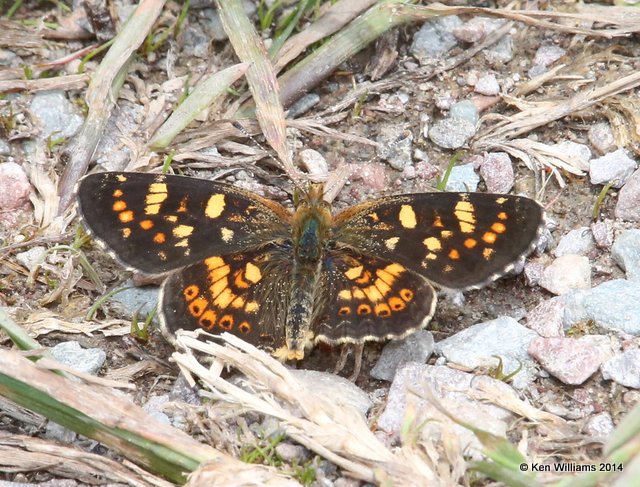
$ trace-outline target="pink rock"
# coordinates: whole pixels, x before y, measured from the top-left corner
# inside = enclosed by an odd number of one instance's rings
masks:
[[[637,222],[640,221],[640,170],[636,170],[619,192],[618,199],[615,209],[615,215],[616,217],[624,220]]]
[[[508,154],[503,152],[491,153],[486,155],[480,169],[480,174],[487,186],[487,192],[492,193],[507,193],[513,187],[515,180],[513,168],[511,160]]]
[[[31,186],[26,175],[21,166],[13,162],[0,163],[0,212],[15,210],[25,205],[28,200]]]
[[[555,297],[548,300],[543,301],[528,313],[527,318],[527,327],[535,331],[540,335],[544,337],[557,337],[564,336],[564,329],[563,324],[566,305],[562,298]]]
[[[578,385],[586,381],[613,353],[608,337],[595,335],[576,338],[555,337],[545,338],[535,338],[530,342],[528,353],[540,363],[542,367],[565,384]]]

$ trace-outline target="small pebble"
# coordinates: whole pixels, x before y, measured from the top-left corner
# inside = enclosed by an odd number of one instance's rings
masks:
[[[426,22],[422,26],[416,34],[410,49],[411,54],[422,64],[429,64],[435,58],[442,56],[457,45],[457,41],[453,34],[453,30],[462,25],[462,21],[458,16],[453,15],[449,16],[440,16]]]
[[[542,367],[565,384],[576,385],[582,384],[597,371],[601,364],[610,358],[613,354],[609,337],[600,335],[592,335],[576,338],[562,337],[534,338],[529,345],[528,353],[540,363]]]
[[[500,86],[494,74],[489,74],[480,78],[477,82],[474,87],[474,91],[477,93],[488,96],[494,96],[500,94]]]
[[[557,258],[558,257],[569,254],[585,255],[595,248],[595,243],[589,227],[580,227],[569,232],[561,238],[553,252]]]
[[[610,249],[613,243],[613,238],[614,232],[613,225],[613,221],[609,219],[604,220],[595,222],[591,224],[591,230],[596,246],[599,248],[607,250]]]
[[[486,155],[480,167],[480,175],[486,183],[488,193],[509,193],[515,182],[515,178],[512,161],[507,153],[501,152],[491,153]]]
[[[613,259],[626,273],[627,279],[636,281],[640,281],[640,229],[630,229],[623,232],[617,237],[611,249],[611,254]]]
[[[619,192],[615,210],[615,216],[620,219],[629,221],[638,222],[640,221],[640,170],[636,170]]]
[[[605,122],[595,123],[589,130],[587,136],[592,146],[597,153],[602,155],[617,149],[613,132],[609,124]]]
[[[588,257],[572,254],[568,254],[557,258],[545,269],[539,283],[540,286],[556,295],[561,295],[579,289],[589,289],[591,286],[591,269]]]
[[[607,184],[613,182],[612,187],[621,188],[628,180],[636,169],[637,165],[636,161],[631,158],[624,149],[619,149],[615,151],[591,160],[589,171],[591,184]]]
[[[425,363],[433,352],[435,346],[433,336],[431,333],[425,330],[420,330],[400,340],[393,340],[386,344],[378,360],[370,373],[371,377],[380,380],[392,381],[397,368],[408,362]]]
[[[474,165],[470,163],[453,167],[448,178],[445,189],[446,191],[455,192],[459,192],[476,191],[480,180],[480,178],[474,170]]]
[[[543,337],[555,337],[564,336],[564,318],[566,305],[561,297],[553,297],[553,298],[542,301],[527,314],[527,327],[533,330]]]
[[[318,151],[311,149],[305,149],[300,151],[298,155],[301,165],[307,172],[310,180],[316,182],[322,182],[327,180],[329,169],[326,159]]]
[[[588,419],[584,428],[585,432],[595,438],[602,440],[609,438],[614,429],[614,424],[610,414],[606,411],[601,413],[595,414]]]
[[[616,355],[602,365],[602,375],[605,380],[612,380],[624,386],[636,389],[640,389],[640,349],[629,349]]]
[[[543,45],[538,48],[534,57],[533,62],[534,65],[542,66],[547,67],[554,63],[566,54],[566,50],[558,46],[552,45]]]

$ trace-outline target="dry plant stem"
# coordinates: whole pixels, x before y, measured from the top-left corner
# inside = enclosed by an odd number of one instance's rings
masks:
[[[248,70],[249,64],[242,63],[230,67],[216,73],[201,81],[192,92],[173,112],[170,116],[157,131],[153,138],[149,143],[149,147],[153,150],[161,150],[167,147],[180,132],[185,128],[206,108],[219,96],[226,93],[227,89]]]
[[[121,84],[124,80],[124,73],[135,51],[144,41],[162,10],[166,0],[142,0],[117,37],[93,76],[86,94],[86,100],[88,108],[88,115],[79,134],[65,152],[64,157],[68,159],[58,190],[60,197],[58,213],[62,215],[72,200],[74,186],[78,179],[86,173],[91,158],[102,136],[102,132],[116,101]]]
[[[175,485],[150,474],[128,462],[124,464],[101,455],[94,454],[47,440],[8,433],[0,431],[0,471],[7,472],[30,472],[45,471],[52,475],[74,479],[80,482],[92,484],[98,479],[111,483],[123,484],[136,487],[170,487]]]
[[[274,68],[270,61],[262,40],[245,14],[240,0],[216,0],[216,5],[220,14],[222,24],[237,55],[242,62],[250,64],[246,76],[256,108],[256,117],[266,139],[276,152],[284,166],[284,170],[295,182],[301,177],[293,165],[286,140],[286,126],[283,109],[278,97],[279,90]]]
[[[376,0],[341,0],[330,6],[320,18],[302,31],[288,39],[278,53],[275,63],[275,68],[278,73],[307,48],[314,43],[323,39],[328,36],[333,34],[349,23],[353,19],[376,3]]]
[[[45,416],[61,425],[116,449],[128,458],[175,482],[184,482],[184,473],[195,469],[202,462],[226,456],[212,448],[197,442],[184,433],[152,418],[140,408],[121,395],[100,387],[90,387],[61,377],[30,362],[19,353],[0,349],[0,394],[20,405]],[[238,461],[227,456],[227,461],[233,463]]]
[[[283,105],[287,106],[314,87],[326,78],[343,62],[347,60],[391,28],[414,19],[414,17],[400,14],[400,8],[406,0],[388,0],[387,2],[377,4],[338,33],[322,46],[281,76],[279,80],[281,89],[280,96]]]
[[[546,104],[542,106],[523,111],[509,118],[507,122],[501,126],[489,128],[478,140],[474,145],[476,150],[485,150],[490,148],[494,145],[521,135],[533,129],[590,107],[611,96],[640,87],[640,72],[633,73],[616,80],[601,87],[585,89],[568,100],[550,107]]]
[[[284,365],[257,348],[228,333],[220,335],[229,345],[223,346],[216,343],[199,341],[191,333],[179,333],[178,342],[188,353],[174,353],[174,357],[181,367],[195,374],[208,384],[216,397],[247,410],[251,410],[277,418],[289,436],[347,471],[349,475],[366,481],[392,485],[435,485],[432,469],[422,460],[409,466],[402,457],[394,455],[374,436],[361,413],[336,398],[331,399],[320,396],[296,380]],[[208,354],[239,370],[247,377],[248,388],[242,389],[214,375],[197,361],[192,353],[193,349]]]
[[[28,91],[33,92],[51,90],[57,89],[62,90],[71,90],[84,88],[89,80],[88,74],[77,74],[75,75],[59,76],[59,77],[29,80],[12,80],[0,81],[0,93],[9,93],[21,91]]]

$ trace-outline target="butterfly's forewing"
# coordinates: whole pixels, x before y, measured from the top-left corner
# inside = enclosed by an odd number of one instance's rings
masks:
[[[291,246],[270,244],[256,249],[224,255],[214,255],[184,268],[168,277],[162,286],[160,316],[163,333],[171,341],[177,329],[194,330],[199,328],[215,334],[226,331],[234,334],[253,344],[271,350],[284,346],[286,313],[290,290]]]
[[[434,290],[424,278],[396,262],[375,257],[343,251],[329,253],[323,263],[321,283],[316,306],[318,311],[312,324],[315,340],[330,343],[355,342],[359,343],[367,340],[378,340],[401,337],[426,326],[434,314],[437,300]]]
[[[445,287],[457,289],[467,289],[480,287],[509,272],[518,260],[530,253],[543,229],[543,210],[539,204],[528,198],[506,195],[475,193],[421,193],[384,198],[353,207],[337,215],[333,238],[338,246],[342,245],[358,249],[363,253],[397,262],[424,276],[431,281]]]
[[[78,188],[79,209],[86,225],[94,237],[105,245],[129,268],[155,274],[173,270],[206,258],[214,252],[218,255],[235,252],[287,236],[290,213],[278,204],[226,184],[181,176],[134,173],[105,172],[88,175],[80,181]]]

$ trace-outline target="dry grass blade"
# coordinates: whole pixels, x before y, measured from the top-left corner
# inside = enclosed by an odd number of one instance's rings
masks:
[[[343,62],[347,60],[381,35],[397,25],[413,20],[411,16],[403,15],[399,7],[407,0],[388,0],[377,4],[347,26],[306,58],[285,73],[279,78],[281,90],[280,98],[284,106],[288,106],[299,97],[314,87],[327,77]]]
[[[192,92],[173,112],[170,116],[157,131],[153,138],[149,143],[149,147],[153,150],[161,150],[167,147],[180,132],[185,128],[206,108],[218,97],[226,92],[229,87],[247,71],[249,64],[243,63],[225,69],[214,74],[201,81]]]
[[[216,461],[224,465],[228,476],[236,471],[244,472],[246,465],[227,455],[194,440],[185,433],[156,420],[121,394],[102,387],[92,387],[66,379],[34,364],[19,353],[0,349],[0,394],[18,404],[40,414],[78,433],[98,441],[117,450],[129,459],[170,480],[181,483],[185,481],[185,473],[192,471],[205,462]],[[271,470],[272,476],[279,475]]]
[[[286,138],[286,126],[283,109],[278,96],[279,90],[274,68],[270,61],[262,40],[247,17],[239,0],[216,0],[222,24],[237,55],[241,61],[250,65],[246,75],[256,108],[256,116],[265,137],[278,155],[284,166],[284,170],[295,181],[300,179],[298,171],[294,168],[289,151]]]
[[[42,79],[26,80],[19,79],[13,80],[0,81],[0,93],[8,93],[22,91],[28,91],[32,92],[52,90],[75,90],[84,88],[89,80],[89,76],[83,73]]]
[[[23,472],[46,471],[50,474],[92,484],[98,480],[109,483],[117,483],[137,487],[169,487],[174,485],[129,463],[123,464],[103,456],[91,453],[42,439],[12,434],[0,431],[0,470],[4,472]]]
[[[165,4],[166,0],[142,0],[119,34],[115,38],[112,45],[94,74],[86,94],[88,113],[82,128],[76,139],[65,151],[65,155],[68,159],[58,190],[61,199],[58,214],[64,212],[72,200],[75,183],[86,172],[91,158],[96,148],[123,82],[125,73],[135,51],[144,41]]]
[[[482,134],[474,145],[475,150],[488,150],[500,144],[509,139],[515,138],[536,128],[593,106],[609,97],[637,88],[640,84],[640,72],[634,72],[628,75],[610,82],[601,87],[586,89],[576,94],[568,100],[551,105],[546,103],[524,110],[517,114],[507,118],[504,122],[488,129]]]
[[[304,30],[292,37],[286,42],[278,53],[275,66],[277,72],[293,60],[312,44],[336,32],[358,15],[376,3],[376,0],[340,0],[327,8],[320,18],[304,29]]]
[[[228,345],[224,346],[211,342],[204,342],[193,337],[193,334],[181,333],[178,337],[178,344],[188,352],[174,354],[175,359],[183,370],[196,375],[212,390],[215,397],[245,409],[254,411],[277,418],[288,436],[342,468],[352,476],[366,481],[399,485],[436,485],[433,471],[423,458],[415,456],[412,462],[407,462],[409,455],[396,456],[381,443],[371,431],[363,416],[350,406],[330,400],[298,382],[283,364],[249,344],[229,334],[221,335]],[[224,380],[199,363],[192,352],[194,350],[211,355],[218,360],[239,370],[247,377],[248,387],[240,388]]]

